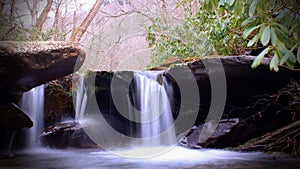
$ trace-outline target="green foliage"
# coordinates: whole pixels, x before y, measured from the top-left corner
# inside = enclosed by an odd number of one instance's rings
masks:
[[[152,25],[147,28],[148,35],[147,38],[150,47],[153,47],[153,51],[151,56],[152,60],[151,64],[148,66],[158,66],[168,57],[177,57],[181,58],[194,57],[202,57],[210,55],[222,55],[239,54],[243,52],[243,46],[246,44],[241,35],[242,35],[241,24],[246,15],[243,15],[245,7],[245,1],[241,0],[235,3],[231,0],[224,1],[224,0],[217,3],[217,1],[201,1],[197,12],[193,13],[189,7],[185,7],[185,16],[182,22],[175,26],[171,27],[163,22],[163,18],[158,18]],[[186,5],[192,1],[186,0],[177,5]],[[237,8],[242,15],[236,16]]]
[[[185,16],[182,22],[173,27],[165,23],[163,18],[158,18],[152,25],[147,28],[149,45],[153,49],[151,66],[155,66],[159,65],[168,57],[177,57],[181,58],[190,57],[197,57],[213,55],[229,55],[244,54],[246,50],[254,50],[260,47],[264,49],[258,56],[252,65],[253,68],[257,67],[265,56],[272,58],[269,69],[279,71],[279,65],[285,65],[290,68],[294,68],[295,63],[300,61],[300,15],[299,0],[292,0],[288,1],[282,0],[275,0],[271,1],[265,0],[199,0],[200,5],[196,13],[192,13],[188,4],[193,0],[182,0],[177,6],[185,6]]]
[[[262,51],[253,63],[252,65],[253,69],[259,65],[262,58],[267,55],[272,58],[270,65],[270,69],[277,71],[279,70],[278,65],[286,64],[289,68],[293,69],[297,59],[300,64],[299,53],[300,41],[299,37],[300,33],[300,23],[299,25],[300,17],[300,8],[298,0],[292,0],[288,1],[282,0],[275,0],[271,1],[263,0],[251,0],[250,3],[249,13],[249,17],[245,20],[243,24],[245,27],[243,34],[243,36],[249,40],[247,46],[254,48],[258,46],[263,46],[268,52],[266,50]]]
[[[43,41],[50,40],[55,33],[56,35],[56,32],[55,31],[51,29],[46,31],[47,32],[43,32],[34,27],[32,28],[24,28],[18,24],[16,23],[12,23],[6,19],[7,18],[3,15],[0,15],[0,40],[5,41],[5,40],[10,41]]]

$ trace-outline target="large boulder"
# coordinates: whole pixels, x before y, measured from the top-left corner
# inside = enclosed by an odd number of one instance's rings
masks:
[[[211,58],[193,60],[186,63],[175,64],[162,73],[162,78],[166,78],[172,85],[174,93],[172,100],[172,111],[174,119],[178,118],[179,111],[182,111],[180,115],[188,120],[192,113],[187,109],[181,109],[184,107],[189,107],[190,104],[196,105],[193,100],[194,96],[186,99],[181,98],[182,94],[178,85],[177,80],[179,80],[185,84],[188,89],[195,87],[192,83],[194,81],[199,90],[200,102],[195,106],[199,106],[198,116],[196,117],[194,125],[200,125],[204,123],[211,105],[211,80],[212,76],[218,77],[222,73],[224,73],[225,79],[225,84],[224,89],[227,93],[225,103],[219,103],[225,105],[224,115],[231,115],[236,112],[231,118],[237,118],[244,119],[259,112],[251,111],[246,116],[237,108],[243,108],[247,103],[250,98],[257,95],[272,94],[286,85],[287,85],[291,78],[295,78],[299,72],[290,70],[282,67],[279,72],[270,71],[269,64],[271,59],[263,59],[260,66],[252,70],[251,65],[256,57],[249,56],[231,56],[233,57]],[[96,98],[98,104],[98,108],[111,126],[120,133],[133,137],[139,137],[137,129],[139,124],[127,119],[118,111],[112,98],[111,83],[112,79],[119,79],[120,84],[119,87],[114,89],[114,94],[120,93],[120,100],[123,96],[124,103],[128,103],[127,93],[132,104],[134,102],[135,94],[134,90],[136,86],[133,77],[134,71],[128,71],[109,72],[101,71],[90,71],[86,76],[86,85],[89,90],[88,94],[88,98]],[[128,110],[128,104],[123,104],[121,110]],[[127,82],[131,80],[129,88]],[[173,78],[174,74],[178,78]],[[129,128],[133,125],[132,130]]]
[[[180,88],[177,82],[179,81],[189,88],[198,87],[200,99],[198,116],[196,120],[196,125],[200,125],[206,118],[212,102],[212,92],[220,93],[223,87],[226,94],[226,102],[222,103],[219,98],[215,98],[215,102],[221,105],[225,105],[225,114],[231,112],[234,107],[243,107],[251,97],[258,95],[271,94],[285,86],[292,78],[298,80],[299,72],[288,69],[285,67],[280,67],[280,72],[270,71],[269,67],[270,59],[264,58],[262,61],[260,66],[254,69],[250,67],[256,57],[251,56],[227,56],[229,57],[209,58],[194,60],[185,64],[177,64],[165,71],[164,76],[174,85],[174,96],[173,105],[174,115],[177,116],[181,108],[182,107],[190,104],[191,100],[187,99],[181,99]],[[213,85],[217,86],[213,92],[212,90]],[[218,82],[225,76],[224,81]],[[196,80],[196,84],[192,83]],[[222,82],[225,84],[220,86]]]
[[[44,131],[40,136],[43,145],[55,148],[78,147],[97,147],[97,146],[88,136],[84,131],[84,127],[77,122],[75,121],[68,121],[70,122],[66,122],[58,123],[54,125],[47,127]]]
[[[180,142],[179,145],[181,145],[190,148],[222,148],[233,145],[232,144],[232,140],[228,137],[239,123],[239,118],[234,118],[236,119],[226,119],[220,120],[220,121],[216,129],[208,139],[201,142],[199,141],[199,137],[204,125],[194,126]]]
[[[33,123],[28,115],[26,114],[16,106],[14,104],[8,103],[10,104],[6,104],[0,105],[0,130],[5,130],[16,131],[20,130],[24,128],[29,128],[33,126]]]
[[[83,62],[85,58],[85,52],[76,44],[64,42],[52,42],[48,41],[42,42],[29,42],[7,41],[3,41],[0,45],[0,73],[1,81],[0,85],[1,101],[6,101],[9,97],[20,94],[44,83],[67,75],[77,70]]]

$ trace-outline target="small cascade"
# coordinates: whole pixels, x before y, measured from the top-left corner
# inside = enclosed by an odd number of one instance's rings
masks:
[[[83,74],[79,74],[79,78],[77,82],[76,90],[75,103],[75,121],[79,121],[79,119],[83,117],[85,110],[87,102],[87,96],[86,89],[84,83],[84,76]]]
[[[43,129],[43,125],[44,103],[44,84],[40,86],[36,87],[27,92],[24,93],[19,103],[19,107],[25,112],[29,115],[34,124],[27,132],[26,139],[26,148],[33,148],[37,147],[38,143],[38,137],[39,133],[41,133]]]
[[[172,87],[163,76],[161,71],[143,71],[141,72],[135,72],[132,81],[129,86],[130,90],[127,90],[131,93],[123,93],[123,86],[114,91],[118,93],[108,93],[102,92],[106,95],[102,98],[109,99],[114,94],[120,102],[118,109],[114,106],[118,104],[113,99],[108,101],[103,99],[94,101],[98,97],[88,97],[87,88],[84,83],[84,77],[82,74],[76,82],[75,111],[76,111],[75,120],[81,124],[86,126],[85,130],[90,137],[98,144],[103,145],[109,149],[114,149],[119,146],[123,148],[127,146],[130,147],[140,145],[137,147],[169,147],[177,144],[177,140],[173,121],[174,121],[169,98],[173,98],[173,89]],[[135,137],[118,137],[123,134],[129,136],[131,134]],[[98,116],[95,112],[102,113],[103,116]],[[129,116],[126,117],[119,115],[122,113]],[[96,103],[99,109],[97,111],[95,105]],[[102,136],[110,134],[107,138]],[[124,120],[127,117],[128,121]],[[98,92],[94,95],[97,96]],[[101,107],[103,111],[100,111]]]
[[[135,74],[136,92],[137,102],[135,106],[140,110],[141,116],[141,121],[140,132],[142,140],[142,146],[165,146],[172,145],[176,143],[176,139],[175,130],[173,124],[173,120],[170,102],[168,96],[172,96],[173,92],[172,88],[165,79],[161,76],[161,72],[139,72]],[[159,81],[163,84],[159,84],[158,80]],[[168,89],[168,94],[166,93]]]

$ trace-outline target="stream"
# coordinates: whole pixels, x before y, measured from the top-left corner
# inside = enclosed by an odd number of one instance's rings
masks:
[[[113,168],[128,169],[126,168],[135,169],[143,168],[148,169],[156,168],[163,169],[172,169],[176,168],[195,169],[209,168],[216,169],[224,168],[233,169],[260,169],[264,168],[281,169],[298,169],[300,165],[300,161],[295,159],[290,158],[286,155],[277,153],[273,154],[267,154],[258,152],[252,153],[242,153],[222,150],[202,149],[204,150],[188,149],[177,146],[170,151],[162,155],[147,159],[130,159],[118,156],[106,151],[97,149],[71,149],[59,150],[42,148],[36,149],[31,149],[30,152],[19,152],[11,157],[0,157],[0,168],[3,169],[69,169],[100,169]],[[132,149],[130,150],[123,150],[131,153],[134,151],[138,152],[147,150]]]

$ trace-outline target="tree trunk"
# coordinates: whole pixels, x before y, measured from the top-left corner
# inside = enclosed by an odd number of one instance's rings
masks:
[[[53,38],[55,41],[59,40],[59,35],[57,35],[62,33],[61,26],[62,28],[62,19],[60,5],[61,7],[62,0],[59,0],[56,7],[55,18],[54,20],[53,27],[57,32],[57,34],[55,34]]]
[[[35,25],[37,21],[37,17],[39,2],[39,0],[34,0],[32,6],[32,8],[30,3],[29,0],[25,0],[25,2],[31,14],[32,25],[34,26]]]
[[[14,16],[15,10],[16,1],[14,0],[12,0],[11,3],[10,13],[9,18],[10,23],[12,24],[14,20]]]
[[[47,3],[47,5],[46,6],[37,20],[37,21],[35,25],[36,28],[41,31],[44,23],[45,23],[46,20],[49,12],[51,9],[53,2],[53,0],[48,0]]]
[[[91,9],[89,13],[83,21],[80,26],[80,27],[75,30],[72,34],[70,41],[72,42],[77,41],[77,42],[80,41],[83,35],[84,34],[91,23],[93,19],[94,19],[100,8],[103,2],[103,0],[97,0],[94,5],[92,9]]]

